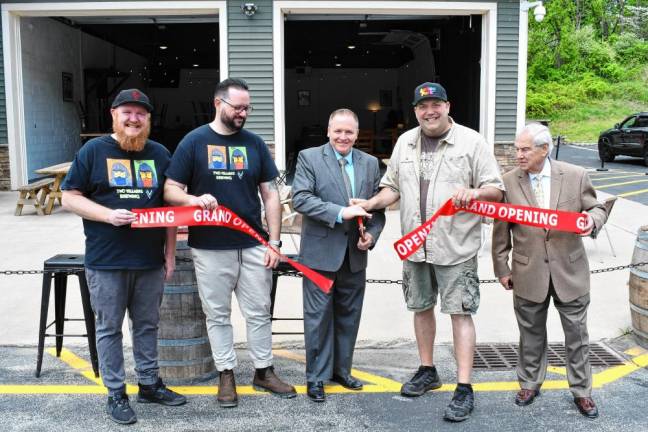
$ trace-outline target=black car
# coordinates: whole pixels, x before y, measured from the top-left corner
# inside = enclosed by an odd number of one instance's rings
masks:
[[[643,158],[644,164],[648,167],[648,112],[641,112],[628,117],[620,123],[615,124],[613,128],[600,133],[598,144],[599,160],[606,162],[612,162],[616,155],[620,155],[637,156]]]

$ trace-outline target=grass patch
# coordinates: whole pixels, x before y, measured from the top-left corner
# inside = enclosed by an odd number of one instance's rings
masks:
[[[643,104],[634,100],[613,100],[606,100],[590,101],[562,112],[558,112],[552,120],[551,127],[553,135],[561,135],[565,136],[568,142],[597,142],[600,132],[610,128],[616,123],[620,122],[629,115],[636,112],[648,110],[648,104]]]
[[[641,111],[648,111],[648,86],[646,82],[648,75],[648,67],[644,66],[633,72],[633,77],[616,83],[611,83],[589,74],[583,74],[579,80],[564,82],[538,82],[530,84],[527,94],[527,118],[550,118],[552,134],[565,136],[568,142],[597,142],[600,132],[610,128],[616,123],[620,122],[629,115]]]

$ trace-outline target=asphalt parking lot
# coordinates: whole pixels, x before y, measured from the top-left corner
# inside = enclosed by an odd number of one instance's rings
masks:
[[[241,364],[236,373],[240,401],[238,409],[220,409],[215,402],[216,379],[198,385],[173,388],[189,397],[188,405],[180,407],[132,404],[140,419],[133,427],[113,424],[104,413],[105,396],[103,387],[93,377],[85,348],[73,347],[57,358],[51,352],[45,355],[42,378],[34,378],[36,350],[32,347],[0,347],[0,429],[4,431],[95,431],[118,430],[157,431],[264,431],[319,430],[354,431],[358,430],[405,431],[430,430],[496,431],[532,430],[591,431],[648,430],[648,417],[645,412],[648,383],[648,351],[638,348],[630,336],[604,342],[606,347],[624,360],[622,365],[594,368],[594,396],[602,416],[590,421],[578,413],[567,390],[564,368],[550,366],[541,397],[528,407],[515,406],[512,399],[518,387],[513,369],[492,371],[480,370],[475,372],[476,407],[472,418],[460,424],[445,423],[441,417],[452,395],[455,370],[451,347],[443,344],[436,349],[436,363],[444,386],[419,398],[409,399],[399,395],[400,383],[409,378],[417,363],[416,349],[412,342],[387,346],[367,346],[356,351],[354,375],[365,381],[363,392],[353,392],[336,385],[327,386],[328,401],[322,404],[314,404],[305,396],[303,351],[285,346],[275,352],[276,370],[283,378],[296,385],[300,394],[294,400],[285,400],[254,391],[251,386],[253,370],[244,350],[238,350]],[[128,356],[128,382],[133,385],[132,358]],[[137,391],[131,387],[129,393]]]
[[[575,164],[591,170],[590,175],[595,189],[643,204],[648,206],[648,169],[640,158],[624,156],[617,156],[614,162],[604,164],[605,171],[597,171],[601,166],[596,145],[579,146],[565,145],[560,148],[558,155],[560,160]]]

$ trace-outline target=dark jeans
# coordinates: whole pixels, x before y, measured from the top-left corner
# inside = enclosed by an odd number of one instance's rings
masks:
[[[129,315],[134,357],[136,365],[135,369],[139,383],[149,385],[156,383],[158,378],[157,345],[157,335],[159,319],[159,310],[162,299],[164,283],[164,272],[162,268],[151,270],[100,270],[86,269],[86,277],[90,293],[92,307],[96,317],[96,337],[102,381],[112,395],[123,387],[125,379],[124,361],[122,341],[122,325],[127,309]]]

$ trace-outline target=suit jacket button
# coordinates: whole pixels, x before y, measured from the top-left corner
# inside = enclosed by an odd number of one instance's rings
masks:
[[[546,257],[544,260],[545,263],[548,263],[549,261]]]

